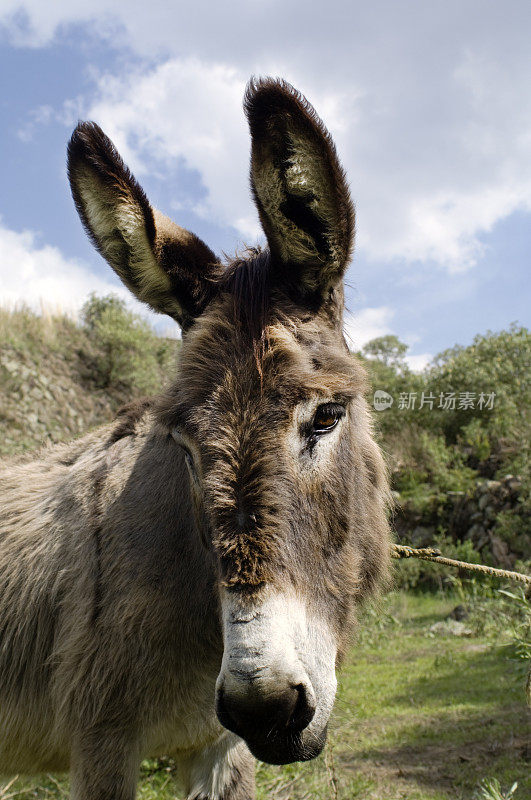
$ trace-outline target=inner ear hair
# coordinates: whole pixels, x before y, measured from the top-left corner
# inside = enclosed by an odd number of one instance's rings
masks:
[[[83,224],[92,242],[125,284],[139,300],[147,303],[156,311],[168,314],[184,327],[188,327],[208,299],[208,290],[205,275],[217,261],[212,251],[196,236],[180,227],[151,207],[143,190],[125,164],[111,141],[95,122],[81,122],[74,131],[68,147],[68,172],[74,201]]]
[[[354,210],[345,176],[330,135],[310,103],[286,81],[269,79],[249,82],[245,97],[245,107],[252,137],[251,184],[262,224],[273,256],[283,264],[291,266],[305,291],[324,294],[342,278],[350,257],[354,239]]]

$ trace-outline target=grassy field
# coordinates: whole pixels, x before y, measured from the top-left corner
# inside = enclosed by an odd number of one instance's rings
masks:
[[[506,646],[508,636],[501,623],[490,624],[500,605],[484,603],[481,612],[489,625],[466,620],[472,631],[485,630],[466,637],[430,632],[431,625],[446,618],[458,601],[457,597],[397,593],[387,597],[382,612],[370,614],[343,667],[330,737],[325,753],[314,762],[278,768],[260,764],[257,769],[258,800],[466,800],[509,797],[509,788],[518,781],[513,800],[528,800],[531,796],[531,745],[529,712],[525,709],[524,674]],[[139,796],[142,800],[175,800],[182,797],[170,760],[166,762],[144,762]],[[61,800],[67,796],[67,780],[45,775],[39,779],[18,779],[0,790],[0,800],[30,798]],[[482,793],[479,785],[486,780],[499,782],[503,794]]]

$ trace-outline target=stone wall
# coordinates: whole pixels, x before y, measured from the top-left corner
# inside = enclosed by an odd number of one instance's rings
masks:
[[[432,497],[421,510],[399,496],[395,496],[396,504],[395,525],[399,542],[419,547],[431,545],[438,533],[445,533],[455,542],[469,541],[485,560],[503,568],[511,569],[517,560],[531,558],[531,540],[525,535],[507,537],[500,524],[499,513],[512,511],[517,519],[525,513],[522,503],[522,482],[517,476],[507,475],[502,480],[478,480],[473,490],[441,493]]]

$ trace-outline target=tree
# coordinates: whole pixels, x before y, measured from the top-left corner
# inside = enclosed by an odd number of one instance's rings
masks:
[[[373,339],[364,345],[361,352],[367,358],[378,359],[387,366],[391,366],[402,371],[407,369],[404,357],[408,349],[408,345],[400,341],[396,335],[385,335]]]
[[[137,393],[148,394],[158,390],[162,381],[170,370],[178,344],[158,337],[147,321],[127,308],[124,301],[113,295],[98,297],[92,294],[83,307],[81,314],[82,323],[87,332],[94,347],[92,368],[96,382],[101,388],[118,387],[126,387]]]

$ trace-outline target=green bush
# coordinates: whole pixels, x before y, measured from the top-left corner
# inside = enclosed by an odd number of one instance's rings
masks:
[[[444,588],[456,588],[456,582],[461,580],[458,573],[441,564],[412,558],[396,560],[394,583],[397,588],[409,590],[440,590]],[[431,546],[439,549],[444,556],[454,559],[472,563],[482,563],[482,557],[474,548],[470,541],[455,542],[446,533],[440,532],[434,535]],[[484,582],[490,586],[491,579],[487,576],[480,576],[472,580],[480,583]]]
[[[523,429],[529,430],[528,410],[531,405],[531,383],[529,379],[529,365],[531,361],[531,334],[526,328],[514,324],[506,331],[476,335],[471,346],[463,347],[458,345],[443,352],[434,359],[434,366],[426,371],[426,379],[434,389],[434,393],[471,391],[478,398],[481,393],[496,393],[493,408],[461,409],[457,408],[450,413],[443,411],[429,415],[427,422],[433,424],[444,433],[446,440],[455,442],[472,420],[476,420],[491,442],[505,438],[513,439],[519,437]]]
[[[414,374],[405,363],[406,346],[394,336],[380,337],[365,345],[360,355],[368,371],[372,390],[382,389],[392,395],[395,401],[390,408],[375,415],[378,436],[389,463],[393,489],[400,494],[400,529],[403,541],[408,541],[407,524],[418,530],[422,545],[427,545],[430,532],[448,531],[451,545],[456,545],[471,525],[464,517],[459,523],[459,501],[447,493],[470,493],[478,479],[503,477],[507,474],[520,476],[521,487],[517,503],[514,497],[488,524],[489,531],[508,544],[510,554],[524,561],[531,558],[531,489],[529,408],[531,404],[531,385],[529,379],[529,365],[531,361],[531,336],[526,328],[514,324],[506,331],[477,335],[469,347],[457,345],[437,355],[426,370]],[[400,567],[407,585],[432,582],[433,570],[424,562],[406,562],[407,566]],[[400,408],[400,393],[416,395],[415,408]],[[466,391],[474,400],[473,407],[459,407],[461,397]],[[443,408],[443,401],[451,392],[456,396],[455,408]],[[421,393],[434,399],[433,403],[420,408]],[[484,401],[492,392],[495,396],[492,407]],[[488,547],[482,545],[482,554],[488,556]]]
[[[459,439],[460,442],[468,451],[469,458],[476,460],[478,462],[483,462],[487,460],[491,454],[492,444],[490,440],[489,435],[480,418],[475,418],[463,427]]]
[[[91,354],[95,383],[101,388],[115,387],[126,388],[141,394],[148,394],[159,390],[162,382],[169,371],[176,351],[177,343],[159,338],[149,324],[138,315],[127,309],[125,302],[115,296],[97,297],[92,294],[83,307],[81,317],[84,326],[94,347]]]
[[[409,445],[408,459],[409,463],[394,473],[394,488],[406,497],[413,496],[418,493],[419,488],[423,485],[432,491],[456,491],[468,489],[472,486],[475,475],[474,471],[465,465],[463,455],[456,447],[446,445],[443,435],[438,436],[424,430],[416,430],[408,428],[412,435]]]

